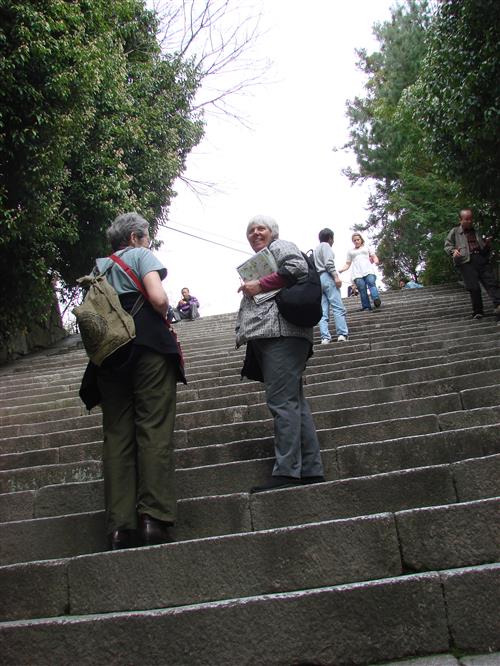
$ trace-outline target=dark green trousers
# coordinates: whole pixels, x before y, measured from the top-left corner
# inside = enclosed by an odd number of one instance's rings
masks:
[[[151,350],[144,350],[126,379],[114,377],[111,373],[101,373],[98,380],[102,401],[104,438],[103,455],[105,498],[107,533],[120,529],[137,529],[137,514],[145,513],[160,520],[174,523],[176,514],[176,502],[174,482],[175,471],[173,438],[176,404],[176,374],[174,366],[169,358]]]

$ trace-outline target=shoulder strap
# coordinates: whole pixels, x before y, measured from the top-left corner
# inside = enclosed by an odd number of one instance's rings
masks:
[[[123,261],[120,257],[115,254],[113,254],[108,257],[121,267],[138,289],[145,299],[149,301],[148,295],[141,282],[131,267]]]
[[[119,256],[113,254],[108,257],[120,266],[137,287],[139,291],[143,296],[145,300],[149,301],[150,300],[145,289],[137,276],[131,267],[122,260]],[[181,360],[183,365],[183,358],[179,343],[178,343],[176,334],[170,325],[170,323],[167,319],[163,319],[163,321],[174,337],[178,347]]]

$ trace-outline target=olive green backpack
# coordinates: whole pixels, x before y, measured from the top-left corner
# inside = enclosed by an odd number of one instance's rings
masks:
[[[103,273],[86,275],[78,279],[78,283],[86,292],[83,302],[73,310],[80,332],[83,345],[91,362],[100,367],[105,359],[121,347],[133,340],[136,336],[134,318],[133,318],[144,302],[144,296],[140,294],[131,313],[126,312],[122,306],[117,293],[105,276],[109,269]],[[140,282],[128,265],[115,255],[109,257],[122,267],[143,294],[144,290]]]

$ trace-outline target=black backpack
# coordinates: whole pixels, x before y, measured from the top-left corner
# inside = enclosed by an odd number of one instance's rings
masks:
[[[275,298],[279,312],[286,320],[295,325],[303,327],[311,327],[317,324],[322,316],[322,289],[319,274],[316,269],[311,249],[307,254],[302,253],[308,268],[308,275],[300,280],[289,286],[281,289]]]

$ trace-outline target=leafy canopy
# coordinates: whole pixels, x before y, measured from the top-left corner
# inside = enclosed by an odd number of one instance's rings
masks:
[[[57,276],[69,286],[91,266],[95,257],[106,253],[105,229],[118,212],[135,209],[151,221],[151,235],[155,234],[160,211],[173,197],[172,183],[184,167],[187,154],[202,136],[202,120],[192,112],[194,96],[201,78],[195,66],[174,55],[162,56],[156,39],[157,21],[141,0],[51,0],[0,1],[0,147],[1,281],[9,286],[9,307],[0,308],[0,335],[5,345],[13,331],[25,329],[30,321],[43,318],[53,298],[52,282]]]

